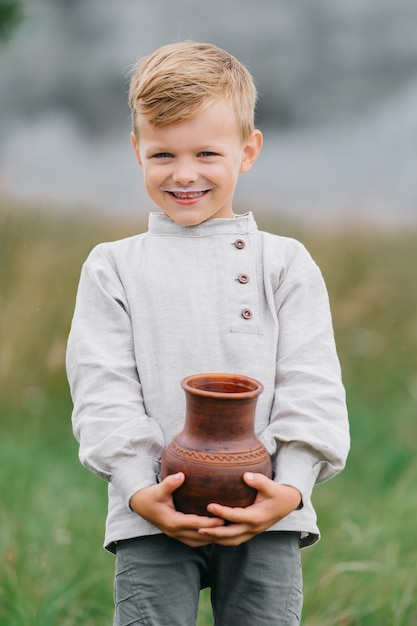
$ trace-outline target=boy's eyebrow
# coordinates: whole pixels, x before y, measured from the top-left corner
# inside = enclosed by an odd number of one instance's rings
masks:
[[[144,153],[146,157],[154,154],[163,153],[175,153],[176,151],[175,147],[166,145],[159,144],[155,144],[144,147]],[[201,146],[196,146],[195,149],[196,152],[221,152],[224,147],[222,143],[215,141],[211,141],[213,142],[201,144]]]
[[[159,145],[149,146],[144,148],[144,152],[146,156],[159,153],[172,152],[172,149],[167,148],[169,147],[164,146],[157,144]]]

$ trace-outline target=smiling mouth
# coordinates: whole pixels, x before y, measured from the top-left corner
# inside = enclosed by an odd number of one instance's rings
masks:
[[[182,200],[190,200],[197,199],[204,196],[205,195],[209,192],[209,188],[205,190],[197,191],[176,191],[166,190],[169,194],[177,199]]]

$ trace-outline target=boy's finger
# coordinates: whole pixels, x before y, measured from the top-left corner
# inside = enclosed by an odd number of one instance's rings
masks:
[[[166,494],[172,493],[179,487],[181,486],[185,479],[184,473],[180,472],[178,473],[169,475],[159,484],[164,490]]]
[[[243,478],[246,483],[247,484],[255,489],[264,493],[268,493],[271,487],[271,479],[260,473],[244,472]]]
[[[241,522],[245,521],[246,515],[245,509],[240,507],[230,507],[222,505],[215,503],[210,503],[207,508],[211,514],[231,522]]]

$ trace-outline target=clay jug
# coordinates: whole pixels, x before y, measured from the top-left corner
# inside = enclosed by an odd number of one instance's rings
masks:
[[[254,502],[257,492],[243,481],[244,471],[259,472],[271,478],[272,470],[270,455],[254,432],[255,410],[258,397],[263,391],[263,385],[256,380],[239,374],[207,373],[188,376],[181,383],[186,395],[186,411],[184,428],[168,445],[162,457],[161,470],[162,478],[180,471],[185,473],[185,483],[173,493],[175,508],[185,513],[194,513],[200,515],[209,515],[206,508],[209,503],[214,502],[233,507],[246,507]]]

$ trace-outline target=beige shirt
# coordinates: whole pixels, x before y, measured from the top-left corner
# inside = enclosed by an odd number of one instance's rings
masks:
[[[239,373],[258,379],[265,386],[257,405],[255,430],[272,456],[276,482],[292,485],[302,493],[303,505],[270,529],[301,531],[304,546],[314,542],[320,536],[310,495],[314,484],[331,478],[343,468],[349,448],[349,434],[344,391],[335,346],[327,292],[320,271],[304,247],[295,240],[259,231],[251,213],[232,219],[213,219],[196,226],[181,226],[161,214],[152,213],[148,232],[116,242],[101,244],[91,252],[82,271],[67,352],[67,370],[74,404],[73,417],[74,433],[80,443],[80,462],[109,483],[109,508],[104,545],[112,551],[117,540],[161,532],[129,509],[128,502],[135,492],[158,481],[160,461],[165,446],[182,428],[185,412],[185,396],[179,381],[190,374],[215,371]]]

